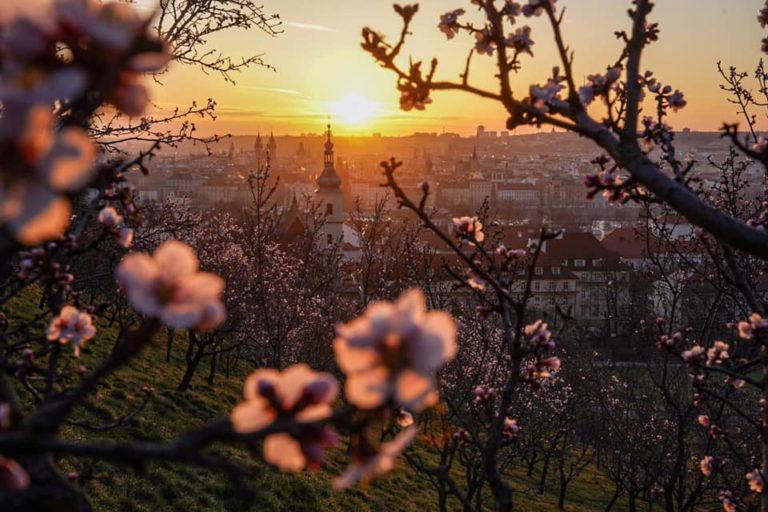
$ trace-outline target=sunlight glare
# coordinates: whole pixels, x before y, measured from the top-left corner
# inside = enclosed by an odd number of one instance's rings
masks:
[[[345,123],[353,125],[361,125],[369,122],[376,116],[380,109],[378,103],[366,98],[358,93],[349,93],[343,97],[330,103],[330,109],[333,115]]]

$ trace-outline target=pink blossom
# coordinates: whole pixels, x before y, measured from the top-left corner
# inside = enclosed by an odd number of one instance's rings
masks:
[[[685,107],[687,103],[682,92],[677,90],[667,97],[667,102],[671,109],[675,112]]]
[[[474,398],[476,403],[482,403],[494,400],[497,396],[497,392],[494,387],[478,386],[473,390]]]
[[[512,23],[514,23],[514,19],[522,14],[522,7],[517,1],[513,0],[505,0],[505,5],[502,10],[503,14],[507,15],[510,19]]]
[[[520,431],[520,428],[517,423],[518,420],[507,417],[504,419],[504,423],[502,433],[503,438],[508,441],[514,439]]]
[[[558,107],[564,104],[563,100],[559,96],[561,91],[564,89],[562,77],[555,77],[547,81],[543,86],[530,85],[530,96],[534,107],[544,112],[549,112],[551,106]]]
[[[764,138],[763,136],[759,136],[756,142],[750,146],[750,150],[757,153],[764,153],[768,147],[768,139]]]
[[[475,46],[475,50],[478,54],[492,56],[497,44],[493,41],[490,29],[486,28],[475,32],[475,37],[476,41]]]
[[[332,485],[336,489],[345,489],[350,487],[361,481],[365,482],[374,477],[379,476],[388,472],[393,468],[396,457],[400,455],[414,440],[418,431],[417,427],[409,427],[395,437],[392,441],[382,444],[378,450],[373,454],[356,461],[341,475],[334,480]]]
[[[0,456],[0,488],[9,493],[14,493],[22,491],[28,487],[30,483],[30,478],[26,471],[14,460]]]
[[[75,356],[79,357],[81,348],[95,335],[96,329],[93,324],[91,315],[85,312],[81,312],[77,308],[67,305],[62,308],[58,316],[53,318],[47,331],[46,336],[49,341],[56,341],[62,344],[66,344],[70,343],[74,348]]]
[[[531,29],[529,26],[525,26],[517,29],[514,33],[509,35],[505,40],[505,44],[520,53],[526,53],[530,55],[533,55],[531,48],[534,44],[533,40],[531,38]]]
[[[537,320],[537,321],[524,327],[523,331],[525,338],[523,345],[527,350],[534,350],[538,348],[549,350],[554,349],[555,345],[551,331],[549,331],[547,322],[546,324],[541,320]]]
[[[535,16],[540,16],[543,12],[546,7],[553,9],[556,2],[556,0],[528,0],[527,4],[523,6],[522,11],[524,15],[528,17]]]
[[[400,108],[405,111],[409,111],[415,109],[421,111],[425,109],[428,104],[432,103],[432,100],[429,96],[429,87],[419,87],[408,81],[400,81],[397,87],[401,94],[400,99]]]
[[[681,357],[686,364],[692,364],[698,362],[702,357],[705,351],[703,347],[699,345],[695,345],[690,349],[682,352]]]
[[[98,220],[113,236],[117,244],[124,248],[128,248],[132,245],[134,233],[133,229],[123,226],[124,219],[113,207],[107,206],[102,209],[98,215]]]
[[[254,372],[246,379],[244,387],[245,400],[234,408],[230,417],[234,431],[245,434],[256,432],[281,419],[291,419],[304,424],[326,419],[332,414],[331,405],[338,395],[338,383],[332,375],[313,371],[310,367],[304,364],[296,364],[281,372],[271,369],[261,369]],[[269,434],[264,441],[264,459],[284,471],[298,471],[307,466],[317,467],[321,464],[324,448],[335,444],[335,435],[330,426],[309,429],[298,438],[286,433]]]
[[[750,490],[755,493],[763,493],[764,483],[761,473],[757,468],[752,471],[747,473],[746,476]]]
[[[708,415],[699,415],[697,420],[698,424],[706,428],[710,426],[710,419]]]
[[[474,242],[481,243],[485,240],[485,235],[483,231],[483,225],[476,216],[471,217],[465,216],[461,217],[453,218],[453,223],[455,236],[466,242],[466,243],[473,244]]]
[[[762,329],[768,327],[768,323],[759,313],[752,313],[747,321],[740,321],[737,326],[739,337],[743,339],[752,339],[756,330]]]
[[[714,457],[708,455],[701,459],[700,463],[700,467],[701,473],[705,476],[709,476],[713,472],[715,461]]]
[[[132,304],[138,311],[146,315],[159,318],[167,325],[174,328],[195,328],[207,330],[217,327],[225,320],[226,312],[220,298],[224,288],[224,280],[213,274],[199,271],[199,262],[194,252],[187,244],[174,240],[168,240],[158,247],[152,256],[145,253],[133,253],[126,256],[117,268],[117,280]]]
[[[440,16],[440,22],[438,26],[441,32],[445,33],[447,38],[452,39],[458,32],[459,28],[458,18],[466,13],[464,9],[456,9]]]
[[[347,377],[345,387],[347,399],[353,404],[364,409],[378,408],[391,398],[401,407],[417,412],[436,403],[438,397],[435,382],[435,373],[445,364],[454,358],[456,353],[456,324],[448,313],[441,311],[427,311],[423,293],[416,288],[403,294],[396,303],[378,302],[368,306],[362,316],[348,323],[336,326],[337,336],[333,343],[337,363]]]
[[[579,89],[579,95],[581,100],[584,105],[588,105],[593,101],[595,97],[608,94],[609,90],[621,76],[621,67],[614,67],[607,70],[606,75],[596,74],[588,75],[587,80],[587,84]]]
[[[134,236],[134,230],[126,227],[122,227],[117,231],[116,236],[116,240],[119,245],[124,248],[130,248],[133,242]]]
[[[473,289],[479,291],[484,291],[487,284],[485,280],[481,277],[473,270],[469,270],[467,273],[468,277],[467,280],[467,284]]]
[[[523,249],[508,249],[504,244],[500,244],[496,249],[495,252],[497,255],[502,256],[508,259],[517,260],[523,259],[528,256],[528,252]]]
[[[146,21],[138,15],[137,11],[125,4],[119,3],[112,3],[102,4],[95,0],[56,0],[54,4],[54,8],[61,24],[74,33],[89,37],[94,43],[107,48],[123,52],[127,51],[138,35],[146,30]]]
[[[724,512],[737,512],[736,504],[732,494],[730,491],[725,490],[720,493],[719,499],[723,507]]]
[[[534,387],[539,387],[542,381],[549,378],[552,374],[557,372],[561,366],[561,361],[556,355],[548,358],[534,361],[529,364],[528,365],[525,370],[524,380]]]
[[[101,209],[96,219],[103,225],[109,228],[113,228],[123,223],[123,217],[112,207],[108,206]]]
[[[397,414],[397,423],[399,427],[403,428],[407,428],[413,425],[415,421],[413,414],[407,411],[403,410],[399,410]]]
[[[722,341],[715,341],[713,345],[707,352],[707,366],[711,366],[716,364],[721,365],[729,359],[729,345]]]
[[[761,8],[761,9],[758,15],[758,21],[760,24],[761,28],[765,28],[768,24],[768,3]]]
[[[25,104],[6,102],[4,115],[0,120],[0,140],[7,139],[13,147],[3,168],[0,183],[0,223],[6,224],[21,244],[32,245],[61,236],[68,223],[71,210],[70,202],[62,194],[79,190],[89,181],[93,174],[92,165],[96,150],[86,133],[80,128],[68,127],[55,134],[54,118],[51,108],[41,104],[30,108]]]
[[[144,40],[142,47],[145,51],[132,56],[120,73],[117,82],[108,101],[129,116],[138,116],[143,112],[149,100],[148,93],[140,78],[140,74],[159,71],[165,67],[169,59],[169,53],[164,42],[147,32],[148,23],[136,10],[125,4],[117,2],[103,3],[93,0],[58,0],[54,6],[60,23],[71,37],[80,40],[85,38],[97,48],[103,48],[108,52],[127,53],[135,50],[137,40]]]

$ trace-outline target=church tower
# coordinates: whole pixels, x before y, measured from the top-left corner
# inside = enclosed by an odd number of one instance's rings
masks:
[[[277,162],[277,146],[276,141],[272,132],[271,131],[267,147],[269,154],[271,162]]]
[[[333,144],[331,140],[331,127],[329,123],[327,131],[327,138],[324,151],[324,165],[322,173],[316,180],[318,187],[315,193],[315,202],[319,205],[320,211],[325,217],[325,223],[322,229],[322,243],[330,244],[343,239],[343,223],[344,219],[343,202],[343,194],[341,188],[341,179],[335,170]]]
[[[264,150],[261,138],[260,133],[258,133],[254,147],[255,155],[255,162],[256,170],[260,170],[263,164],[266,164],[266,160],[264,157]]]

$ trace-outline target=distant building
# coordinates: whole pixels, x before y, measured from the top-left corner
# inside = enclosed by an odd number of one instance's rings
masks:
[[[257,133],[256,141],[255,141],[254,145],[255,161],[254,161],[256,169],[261,169],[264,164],[266,164],[266,161],[264,153],[264,149],[260,133]]]
[[[327,243],[331,244],[337,241],[343,242],[343,223],[344,219],[343,194],[341,187],[341,179],[335,170],[333,144],[331,137],[331,128],[329,123],[327,131],[327,138],[324,151],[324,165],[323,170],[317,180],[318,187],[315,193],[315,199],[325,217],[322,232]]]
[[[497,186],[497,198],[500,203],[512,203],[519,206],[535,206],[539,204],[540,200],[540,192],[537,187],[529,183],[512,183],[510,184],[502,184]]]
[[[469,188],[472,205],[476,208],[487,199],[490,201],[493,197],[493,184],[490,180],[480,177],[473,177],[469,183]]]
[[[275,163],[278,159],[278,154],[277,145],[276,141],[272,132],[270,132],[270,137],[267,145],[267,149],[271,162]]]

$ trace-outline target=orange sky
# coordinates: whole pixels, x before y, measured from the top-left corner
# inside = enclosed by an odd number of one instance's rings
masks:
[[[256,67],[236,76],[237,85],[226,84],[219,76],[202,74],[199,70],[177,66],[164,78],[164,86],[154,90],[154,99],[160,109],[213,97],[218,101],[218,121],[197,123],[201,133],[253,134],[257,131],[290,134],[321,131],[328,113],[332,114],[336,133],[401,135],[419,131],[473,133],[479,123],[490,129],[504,129],[504,116],[497,104],[461,93],[439,93],[425,112],[399,112],[393,74],[378,68],[360,48],[360,29],[367,24],[394,36],[400,25],[389,0],[264,0],[266,11],[279,13],[284,22],[284,33],[273,39],[258,31],[233,33],[209,41],[216,48],[236,56],[263,53],[276,72]],[[735,111],[719,88],[715,65],[718,60],[751,71],[760,56],[760,40],[765,35],[755,20],[762,0],[658,0],[652,19],[661,23],[662,39],[646,53],[642,67],[654,69],[661,80],[684,91],[690,105],[671,120],[676,128],[688,127],[699,130],[716,130],[724,120],[737,120]],[[627,0],[560,0],[557,6],[567,6],[565,33],[576,52],[576,71],[581,75],[602,70],[615,59],[619,48],[612,31],[628,27]],[[456,7],[464,7],[472,18],[478,19],[468,0],[429,0],[422,2],[408,50],[415,58],[427,60],[435,55],[439,59],[438,78],[456,79],[472,41],[466,34],[448,42],[436,27],[440,13]],[[523,21],[532,24],[535,58],[526,60],[524,71],[516,77],[518,97],[523,95],[531,82],[543,82],[557,62],[547,27],[543,18]],[[475,55],[471,81],[477,85],[494,88],[491,58]],[[370,110],[371,119],[357,124],[339,113],[338,99],[351,96],[357,102],[340,108]],[[158,0],[139,0],[139,4],[150,5]]]

